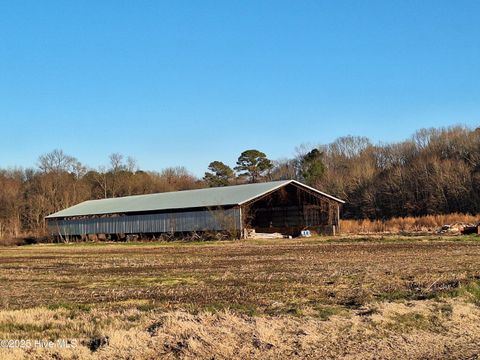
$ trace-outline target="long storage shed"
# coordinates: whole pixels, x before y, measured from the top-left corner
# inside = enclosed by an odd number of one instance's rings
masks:
[[[258,232],[279,232],[295,236],[302,230],[309,229],[324,233],[334,234],[339,226],[341,205],[344,201],[294,180],[279,181],[181,191],[86,201],[45,217],[50,234],[60,237],[80,237],[103,234],[120,237],[129,234],[173,234],[199,232],[227,232],[243,238],[247,231],[253,229]]]

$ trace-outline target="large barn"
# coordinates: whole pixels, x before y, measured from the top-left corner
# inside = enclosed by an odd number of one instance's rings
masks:
[[[134,234],[152,236],[164,234],[179,234],[210,232],[227,232],[241,238],[253,230],[263,233],[278,232],[294,236],[307,229],[321,233],[334,234],[338,230],[340,217],[340,207],[344,201],[294,180],[281,181],[171,192],[87,201],[50,215],[46,219],[50,234],[61,238],[74,238],[99,235],[101,234],[113,238],[122,238],[129,234]]]

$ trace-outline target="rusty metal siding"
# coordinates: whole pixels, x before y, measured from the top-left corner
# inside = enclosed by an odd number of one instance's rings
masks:
[[[185,212],[123,216],[100,218],[57,220],[59,219],[47,219],[50,234],[63,236],[72,235],[101,234],[158,233],[183,232],[197,231],[240,230],[240,212],[239,208],[233,208],[222,210],[208,210]]]

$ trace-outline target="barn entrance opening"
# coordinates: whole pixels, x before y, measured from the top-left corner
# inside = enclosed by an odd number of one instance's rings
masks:
[[[302,230],[311,230],[313,233],[330,234],[335,232],[335,227],[338,226],[338,203],[307,189],[291,184],[288,185],[261,197],[246,205],[246,229],[255,229],[255,233],[278,233],[293,236],[297,236],[301,235]]]

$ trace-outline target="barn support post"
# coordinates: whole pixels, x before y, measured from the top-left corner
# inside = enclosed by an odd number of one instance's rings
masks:
[[[336,204],[336,232],[333,234],[336,235],[335,233],[338,233],[340,230],[340,205],[338,204]]]
[[[239,239],[243,239],[245,238],[244,229],[243,217],[242,206],[239,206]]]

